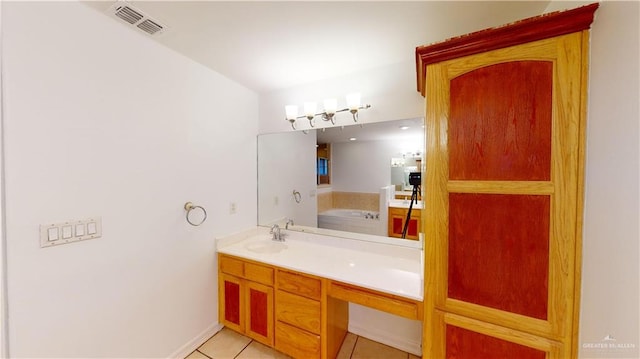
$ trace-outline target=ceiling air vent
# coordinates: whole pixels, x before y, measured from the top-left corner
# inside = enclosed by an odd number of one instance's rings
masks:
[[[141,20],[143,17],[143,15],[134,10],[127,6],[121,6],[116,9],[116,11],[115,15],[121,19],[129,23],[130,24],[134,24]]]
[[[111,7],[111,14],[131,25],[135,26],[139,29],[150,35],[156,35],[161,33],[167,28],[154,19],[152,19],[141,11],[128,4],[123,4],[123,1],[119,1]]]
[[[146,32],[152,35],[159,31],[160,31],[164,28],[163,27],[155,22],[148,19],[147,19],[137,25],[137,27]]]

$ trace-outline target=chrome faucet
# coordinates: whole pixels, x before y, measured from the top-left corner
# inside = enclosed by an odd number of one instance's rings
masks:
[[[281,232],[281,228],[276,224],[275,224],[271,227],[270,234],[272,234],[273,235],[272,240],[277,241],[284,241],[284,236]]]
[[[286,226],[285,224],[285,229],[289,230],[287,229],[289,229],[289,225],[292,225],[293,227],[294,223],[293,219],[287,219]]]

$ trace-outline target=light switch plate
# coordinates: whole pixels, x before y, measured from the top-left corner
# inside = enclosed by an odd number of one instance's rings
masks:
[[[99,238],[102,234],[102,228],[101,217],[94,217],[82,220],[72,220],[64,222],[40,225],[40,246],[43,248],[85,240]]]
[[[50,227],[52,228],[47,228],[47,240],[50,241],[54,241],[59,239],[59,228],[57,227]]]
[[[87,234],[90,235],[95,235],[97,232],[97,227],[95,222],[91,222],[87,223]]]
[[[86,225],[83,223],[79,224],[76,224],[75,227],[75,232],[74,232],[76,237],[84,236],[86,233]]]
[[[72,226],[70,225],[65,225],[63,226],[62,227],[62,239],[68,239],[72,237]]]

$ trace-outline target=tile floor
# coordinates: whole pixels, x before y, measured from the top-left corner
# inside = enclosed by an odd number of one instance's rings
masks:
[[[224,328],[209,339],[185,359],[290,359],[290,357],[229,329]],[[348,333],[346,338],[336,359],[419,359],[419,357],[350,333]]]

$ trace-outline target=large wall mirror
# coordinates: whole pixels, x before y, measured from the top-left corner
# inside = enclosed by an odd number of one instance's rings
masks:
[[[424,162],[424,118],[400,120],[358,124],[311,130],[306,133],[299,131],[258,135],[258,224],[266,226],[292,219],[294,230],[314,229],[332,235],[370,239],[395,237],[421,246],[419,222],[420,211],[423,207],[419,186],[410,183],[410,174],[421,172]]]

